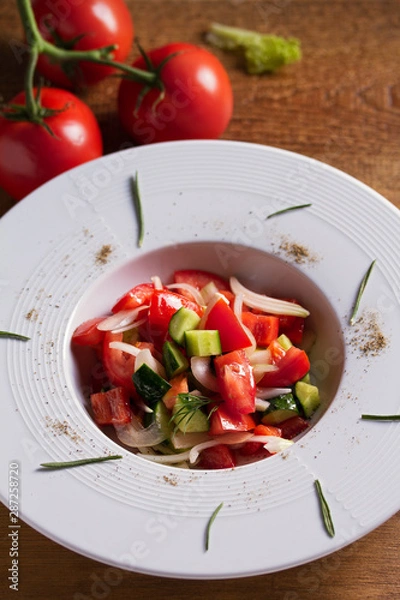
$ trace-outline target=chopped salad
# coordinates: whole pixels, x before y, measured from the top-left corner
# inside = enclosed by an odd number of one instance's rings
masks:
[[[274,298],[249,290],[234,276],[228,280],[207,271],[187,269],[174,271],[172,283],[163,283],[157,275],[149,281],[135,286],[117,300],[108,315],[90,319],[77,327],[72,336],[72,344],[93,348],[102,367],[93,369],[90,398],[90,409],[96,423],[101,427],[113,426],[119,442],[147,460],[188,468],[224,469],[267,457],[289,447],[297,436],[307,430],[311,417],[321,403],[318,388],[310,381],[310,359],[302,346],[305,323],[310,312],[292,298]]]

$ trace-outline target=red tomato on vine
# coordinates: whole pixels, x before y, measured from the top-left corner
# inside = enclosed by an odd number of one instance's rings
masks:
[[[103,147],[100,129],[94,114],[86,104],[70,92],[54,88],[43,88],[40,93],[40,111],[37,119],[43,123],[28,121],[22,113],[16,120],[16,110],[12,106],[25,104],[25,92],[21,92],[11,100],[10,106],[3,109],[3,116],[0,116],[0,186],[16,200],[19,200],[50,179],[80,164],[102,156]]]
[[[141,56],[132,65],[137,68],[158,73],[160,85],[149,88],[145,84],[128,79],[122,80],[119,90],[118,101],[118,112],[123,127],[134,140],[142,144],[172,140],[193,139],[214,139],[219,137],[225,130],[232,116],[233,104],[233,94],[228,74],[216,56],[204,49],[188,43],[172,43],[165,46],[149,51],[146,58]]]
[[[78,0],[63,2],[56,0],[33,0],[32,5],[36,21],[44,39],[64,48],[82,51],[90,50],[116,44],[117,48],[112,54],[112,60],[120,62],[124,62],[130,51],[134,36],[134,25],[128,9],[123,0]],[[92,85],[105,78],[114,71],[111,67],[88,62],[77,62],[58,63],[43,54],[39,58],[37,70],[46,78],[62,87]]]

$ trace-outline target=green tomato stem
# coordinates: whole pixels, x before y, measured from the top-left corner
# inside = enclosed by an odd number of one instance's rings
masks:
[[[17,0],[17,5],[30,48],[31,56],[33,55],[31,67],[36,68],[37,59],[40,54],[45,54],[59,61],[79,61],[83,60],[110,67],[120,70],[129,75],[136,81],[144,83],[151,86],[157,84],[159,78],[157,73],[135,68],[116,61],[111,60],[108,55],[115,49],[115,46],[111,46],[85,51],[61,48],[44,39],[38,28],[33,10],[31,4],[31,0]],[[25,89],[27,96],[30,95],[30,102],[33,97],[33,92],[28,94],[28,90]],[[32,80],[31,74],[26,80],[26,84],[30,85],[29,80]]]

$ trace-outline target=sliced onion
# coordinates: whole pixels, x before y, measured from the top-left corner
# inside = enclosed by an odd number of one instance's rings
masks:
[[[270,350],[266,349],[262,349],[264,350],[256,350],[249,356],[250,364],[254,365],[259,364],[271,364],[271,354]]]
[[[152,282],[155,290],[162,290],[164,287],[159,276],[155,276],[151,277],[151,279]]]
[[[257,345],[256,339],[250,329],[244,325],[242,320],[243,302],[243,294],[237,294],[234,298],[233,310],[237,318],[249,340],[251,342],[250,346],[244,349],[247,355],[250,356],[256,351]]]
[[[148,460],[162,464],[174,464],[183,462],[189,460],[190,450],[182,453],[167,455],[140,454],[137,454],[137,456],[144,458]]]
[[[290,440],[276,436],[260,435],[254,435],[245,441],[254,442],[258,442],[263,444],[265,449],[274,454],[287,449],[294,444],[293,440]]]
[[[176,283],[172,284],[168,284],[166,287],[169,289],[182,289],[188,291],[192,296],[196,303],[200,305],[200,306],[204,306],[205,302],[202,293],[196,288],[193,285],[185,283]]]
[[[269,408],[270,404],[267,400],[256,397],[255,402],[255,410],[263,412]]]
[[[156,422],[153,422],[148,428],[143,428],[140,423],[136,418],[133,418],[131,423],[120,426],[114,426],[116,431],[117,436],[121,443],[130,447],[138,448],[145,447],[151,447],[161,443],[168,437],[160,429]]]
[[[292,391],[291,388],[286,388],[282,387],[282,388],[277,387],[273,388],[259,388],[258,386],[256,393],[257,397],[263,400],[268,400],[284,394],[290,393]]]
[[[140,312],[145,309],[149,308],[148,305],[142,305],[134,309],[120,311],[106,318],[97,325],[97,329],[104,331],[111,331],[125,326],[130,325],[136,321]]]
[[[137,347],[132,345],[125,342],[115,341],[113,341],[109,343],[109,347],[112,349],[120,350],[128,354],[130,354],[136,357],[138,356],[138,354],[142,351]]]
[[[204,442],[211,439],[207,432],[189,432],[185,433],[178,431],[173,434],[171,440],[173,447],[177,450],[185,449],[189,449],[194,446]]]
[[[269,364],[258,364],[253,366],[253,375],[256,383],[258,383],[263,377],[265,373],[269,372],[273,372],[279,369],[276,365]]]
[[[214,282],[213,281],[209,281],[201,290],[201,294],[203,298],[206,305],[210,302],[214,295],[219,292],[218,288]]]
[[[235,277],[230,277],[230,284],[232,292],[236,295],[241,294],[243,295],[243,301],[246,305],[272,314],[281,315],[286,315],[306,317],[310,314],[309,311],[298,304],[274,298],[261,294],[256,293],[243,286]]]
[[[140,349],[136,356],[135,365],[135,373],[144,363],[148,366],[159,375],[164,378],[166,377],[165,369],[161,362],[156,359],[148,348],[143,348],[145,349]]]
[[[130,324],[123,326],[125,327],[120,327],[113,330],[112,329],[112,333],[122,333],[129,330],[134,329],[145,323],[147,320],[147,316],[143,318],[138,320]]]
[[[251,433],[245,432],[238,432],[236,433],[231,433],[223,434],[217,437],[205,442],[198,444],[191,448],[189,455],[189,462],[192,464],[196,462],[200,453],[205,449],[221,444],[233,445],[242,443],[255,436]]]
[[[205,357],[193,356],[190,361],[191,365],[191,370],[194,377],[202,386],[212,391],[216,392],[219,390],[216,376],[211,372],[211,366],[210,357]]]

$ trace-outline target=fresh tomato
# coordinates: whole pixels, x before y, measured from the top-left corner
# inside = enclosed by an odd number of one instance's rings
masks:
[[[255,428],[256,425],[254,420],[250,414],[237,414],[233,415],[229,413],[223,403],[222,403],[212,412],[209,419],[210,423],[210,427],[209,431],[210,435],[219,435],[227,432],[244,431],[249,431]]]
[[[124,0],[79,0],[60,2],[53,0],[33,0],[32,5],[34,13],[40,32],[45,39],[58,46],[81,51],[85,51],[112,45],[118,45],[112,53],[112,60],[124,63],[129,53],[132,45],[134,34],[134,28],[131,16]],[[38,61],[38,71],[49,80],[62,87],[82,86],[94,84],[114,72],[112,68],[96,64],[89,61],[76,63],[71,62],[65,63],[56,62],[53,58],[42,54]]]
[[[73,94],[64,90],[43,87],[40,94],[41,106],[49,109],[60,111],[43,119],[52,132],[52,136],[42,125],[26,121],[14,121],[0,116],[0,186],[16,200],[19,200],[50,179],[76,166],[101,156],[103,148],[100,129],[92,110]],[[9,103],[20,105],[25,105],[25,93],[21,92]]]
[[[154,290],[154,285],[151,283],[144,283],[136,286],[132,288],[120,298],[117,301],[111,310],[112,313],[116,313],[122,310],[127,310],[134,309],[142,305],[148,304],[153,296]]]
[[[195,302],[180,294],[167,290],[156,290],[152,296],[148,313],[148,322],[150,338],[158,343],[166,338],[168,331],[168,327],[172,316],[183,306],[195,311],[200,317],[202,313],[202,308]]]
[[[237,463],[234,455],[228,446],[224,444],[219,444],[205,449],[201,452],[199,462],[197,466],[201,469],[226,469],[235,467]]]
[[[250,331],[253,335],[258,346],[267,347],[272,341],[278,337],[279,333],[279,317],[260,314],[255,314],[249,311],[243,311],[242,316],[242,322]]]
[[[224,298],[220,298],[213,306],[205,319],[204,328],[212,330],[218,330],[221,342],[222,352],[229,352],[251,346],[251,341],[233,310]]]
[[[226,403],[227,410],[234,415],[241,414],[241,415],[253,413],[255,410],[255,400],[256,388],[249,360],[243,349],[218,356],[214,359],[214,363],[219,390],[222,398]]]
[[[239,450],[240,454],[244,456],[252,456],[256,454],[260,453],[265,456],[272,454],[263,448],[264,444],[256,441],[252,441],[250,442],[246,442]],[[276,427],[262,424],[258,424],[254,429],[254,436],[270,436],[281,437],[281,430]]]
[[[301,433],[307,430],[309,426],[309,424],[306,420],[299,416],[295,416],[280,423],[279,428],[281,432],[282,437],[286,439],[292,439]]]
[[[72,337],[72,343],[83,346],[92,346],[94,347],[102,343],[105,333],[104,331],[100,331],[97,326],[100,322],[104,320],[104,317],[97,317],[88,320],[79,325],[74,331]]]
[[[168,409],[172,410],[176,402],[177,397],[180,393],[184,394],[189,392],[188,380],[186,374],[179,374],[171,379],[169,382],[171,387],[162,398],[163,402]]]
[[[125,387],[130,393],[136,395],[136,390],[132,378],[134,371],[135,361],[135,357],[132,355],[116,349],[110,348],[109,343],[113,341],[123,341],[123,333],[118,333],[106,332],[104,337],[103,344],[102,362],[110,381],[113,385]]]
[[[90,400],[94,418],[97,424],[102,426],[107,425],[121,425],[129,423],[132,419],[129,400],[129,395],[126,389],[122,387],[116,387],[105,392],[101,392],[90,395]]]
[[[291,341],[295,345],[300,345],[302,341],[305,323],[305,319],[303,317],[299,317],[288,315],[280,315],[279,318],[279,334],[285,334]],[[291,298],[285,298],[286,301],[298,304],[298,300]]]
[[[142,144],[183,139],[214,139],[219,137],[225,130],[231,118],[233,107],[233,93],[228,75],[221,63],[215,56],[203,48],[187,43],[172,43],[148,52],[148,58],[155,68],[162,66],[160,76],[165,93],[160,96],[160,89],[156,87],[146,92],[145,84],[124,78],[120,85],[118,99],[118,111],[122,126],[135,141]],[[145,59],[141,56],[132,65],[138,68],[148,70]]]
[[[228,281],[216,274],[204,270],[188,269],[183,270],[178,270],[174,272],[173,278],[175,283],[185,283],[191,285],[197,289],[200,290],[210,283],[214,284],[218,290],[226,290],[230,287]]]
[[[269,371],[264,374],[258,385],[261,387],[286,387],[290,386],[303,377],[310,369],[310,362],[306,352],[292,345],[276,363],[277,370],[273,371]]]

